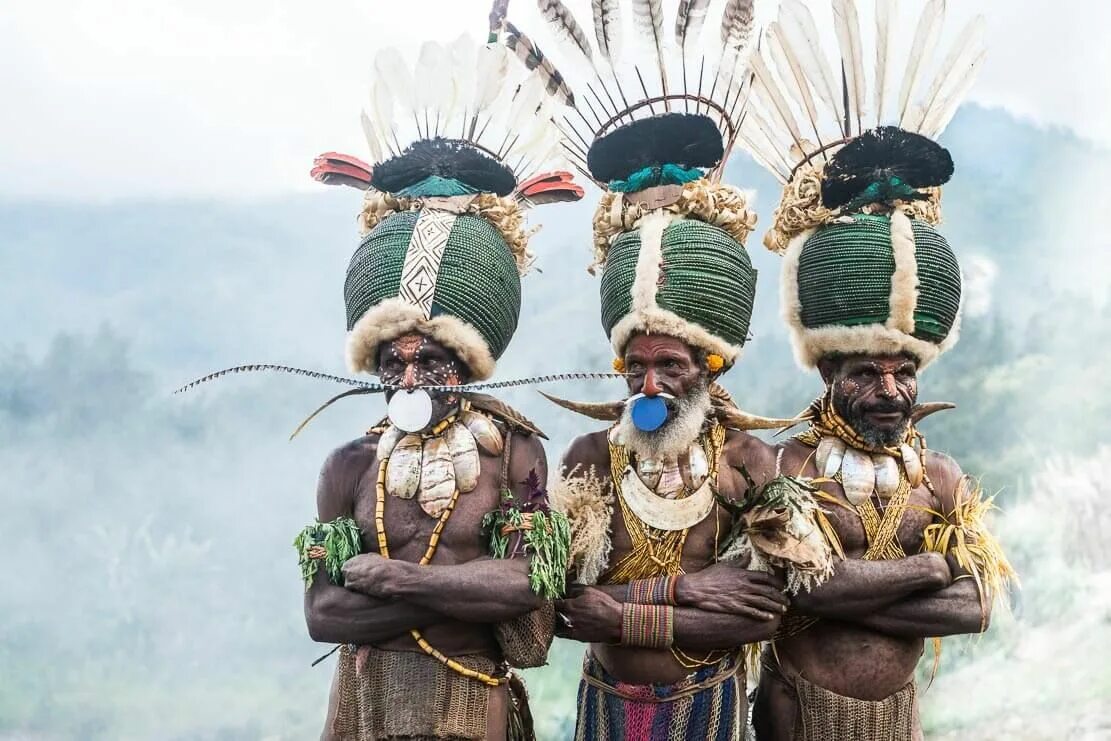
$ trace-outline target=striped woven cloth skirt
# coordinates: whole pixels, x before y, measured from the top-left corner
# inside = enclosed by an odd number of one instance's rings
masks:
[[[608,741],[620,739],[643,741],[667,741],[696,740],[730,741],[742,737],[743,728],[741,710],[744,699],[744,670],[737,656],[731,656],[713,665],[700,669],[679,682],[671,685],[636,685],[620,682],[608,674],[587,650],[577,697],[576,741]]]

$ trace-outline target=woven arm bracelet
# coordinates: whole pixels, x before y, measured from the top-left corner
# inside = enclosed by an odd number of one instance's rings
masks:
[[[677,605],[675,594],[678,576],[659,576],[643,579],[637,579],[629,582],[627,586],[626,603],[649,605]]]
[[[668,648],[672,645],[674,636],[674,608],[671,606],[624,603],[622,607],[622,620],[621,645],[654,648]]]

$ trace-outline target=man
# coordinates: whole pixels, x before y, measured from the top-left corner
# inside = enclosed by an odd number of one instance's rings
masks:
[[[317,520],[296,539],[306,586],[305,616],[313,640],[343,644],[322,738],[349,741],[380,739],[514,739],[532,737],[522,684],[508,668],[543,665],[552,635],[551,599],[563,592],[568,534],[565,519],[549,510],[542,486],[548,474],[539,429],[493,397],[450,388],[488,378],[515,331],[521,305],[520,278],[530,263],[520,204],[528,200],[506,158],[544,164],[542,153],[497,145],[465,125],[477,109],[458,106],[454,116],[434,109],[417,117],[418,139],[401,152],[397,144],[408,118],[363,121],[376,159],[371,171],[338,154],[318,159],[315,177],[332,167],[346,180],[370,179],[362,219],[364,237],[348,268],[345,290],[348,319],[348,360],[352,370],[375,373],[388,388],[389,416],[363,437],[337,449],[324,464],[317,491]],[[426,43],[421,59],[457,58],[451,71],[462,75],[492,58],[506,61],[507,50],[495,42],[479,49],[462,39],[448,49]],[[402,98],[409,71],[391,50],[380,55],[374,100]],[[520,132],[552,125],[548,119],[505,121],[483,110],[484,131],[497,138],[509,126]],[[545,202],[582,196],[576,185],[558,189],[557,177],[545,179]],[[509,91],[518,90],[524,69],[498,66]],[[435,136],[435,130],[470,133],[464,140]],[[463,81],[447,79],[443,87],[453,97]],[[393,113],[392,103],[373,113]]]
[[[616,355],[615,368],[627,374],[629,399],[613,404],[556,403],[615,425],[577,438],[564,455],[553,502],[571,522],[574,587],[570,598],[557,603],[557,633],[588,644],[578,698],[577,739],[683,739],[734,738],[743,731],[746,714],[744,647],[773,636],[787,603],[780,577],[746,569],[747,561],[719,561],[734,535],[734,507],[743,506],[749,493],[748,474],[761,484],[774,476],[775,450],[743,431],[761,423],[740,411],[714,381],[736,361],[748,332],[757,275],[742,244],[756,221],[742,192],[719,182],[727,150],[743,111],[730,114],[732,68],[721,72],[723,84],[710,93],[713,114],[697,113],[709,98],[675,92],[664,106],[646,90],[603,124],[579,132],[578,141],[592,141],[585,153],[570,139],[565,146],[598,183],[609,184],[594,218],[595,269],[600,268],[601,320]]]
[[[992,600],[1013,573],[981,518],[992,505],[952,459],[928,449],[916,425],[928,413],[946,405],[918,405],[918,372],[956,342],[962,279],[954,252],[934,225],[940,220],[939,189],[954,172],[950,155],[921,131],[936,135],[947,111],[912,101],[904,120],[911,130],[889,126],[861,132],[861,122],[876,114],[861,111],[863,79],[852,80],[851,69],[836,97],[848,108],[833,124],[848,143],[835,151],[806,142],[781,155],[782,161],[795,164],[779,173],[787,183],[767,244],[784,253],[781,302],[797,358],[804,367],[819,369],[826,393],[811,406],[807,430],[780,445],[780,472],[819,489],[826,533],[841,556],[828,580],[796,595],[772,646],[763,652],[763,669],[754,707],[754,725],[760,741],[906,741],[921,738],[914,675],[926,638],[984,631],[988,626]],[[777,31],[767,46],[806,38],[808,9],[793,0],[783,6]],[[859,39],[849,32],[838,36],[860,56]]]

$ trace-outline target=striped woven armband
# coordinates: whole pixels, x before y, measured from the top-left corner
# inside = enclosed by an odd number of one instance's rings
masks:
[[[306,591],[311,587],[322,561],[331,581],[339,586],[343,584],[342,567],[347,560],[361,552],[362,548],[361,532],[356,522],[351,517],[340,517],[324,524],[317,520],[304,528],[292,543],[298,553],[300,568]]]
[[[676,605],[675,590],[678,577],[672,576],[661,576],[634,580],[628,583],[625,602],[629,603],[651,605]]]
[[[626,603],[622,605],[622,624],[621,645],[653,648],[668,648],[673,644],[674,622],[674,608],[670,606]]]

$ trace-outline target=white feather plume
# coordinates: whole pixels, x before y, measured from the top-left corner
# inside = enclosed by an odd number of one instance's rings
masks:
[[[773,78],[761,55],[753,55],[751,59],[752,70],[755,75],[754,92],[764,105],[765,110],[774,115],[776,120],[786,129],[795,144],[802,145],[803,135],[786,99]]]
[[[922,104],[923,108],[914,121],[910,123],[912,130],[921,131],[927,121],[931,122],[934,126],[951,104],[952,96],[944,94],[957,90],[962,91],[957,98],[958,103],[966,91],[979,67],[976,62],[983,57],[986,23],[983,16],[976,16],[964,28],[947,55],[937,73]]]
[[[717,71],[717,77],[721,84],[727,84],[736,79],[738,71],[743,72],[749,61],[754,35],[754,23],[753,0],[728,0],[723,11],[720,33],[722,52]]]
[[[376,79],[384,82],[388,87],[393,99],[396,103],[399,110],[399,116],[409,117],[414,114],[413,89],[413,77],[409,68],[398,49],[392,47],[388,47],[379,51],[375,58],[374,64]]]
[[[681,0],[677,11],[675,27],[675,42],[685,56],[689,48],[693,48],[697,43],[702,29],[705,23],[709,6],[711,0]]]
[[[926,61],[931,56],[938,40],[945,9],[945,0],[928,0],[915,26],[916,30],[903,78],[900,86],[898,116],[898,125],[903,126],[906,121],[914,90],[917,86]]]
[[[395,153],[399,151],[396,135],[395,107],[394,100],[388,81],[380,76],[376,81],[371,92],[370,103],[370,109],[367,113],[377,133],[383,140],[385,148]]]
[[[360,116],[360,122],[371,156],[371,160],[374,165],[384,160],[382,142],[378,133],[368,114],[364,110]]]
[[[853,133],[860,134],[863,129],[863,116],[866,103],[863,55],[859,18],[854,0],[833,0],[834,26],[841,50],[846,98],[848,102],[845,125],[846,134]],[[856,127],[854,132],[852,125],[855,121]]]
[[[889,56],[892,25],[891,19],[897,12],[896,0],[876,0],[876,50],[875,71],[873,80],[874,92],[875,121],[877,126],[882,125],[887,83],[887,71]]]
[[[793,100],[797,108],[803,112],[820,145],[822,138],[820,132],[819,115],[816,103],[804,70],[795,51],[786,40],[778,23],[774,22],[769,25],[765,35],[766,47],[773,61],[784,88]]]
[[[462,34],[449,47],[449,52],[453,75],[453,113],[452,118],[458,117],[462,123],[449,127],[445,125],[444,129],[451,136],[465,136],[466,126],[473,111],[473,102],[475,93],[476,77],[477,47],[470,35]]]
[[[795,51],[808,79],[817,95],[834,114],[839,122],[845,120],[841,92],[841,85],[835,81],[831,65],[821,45],[821,37],[813,17],[808,7],[799,0],[783,0],[780,9],[780,27],[784,37]],[[838,82],[841,75],[837,75]]]

